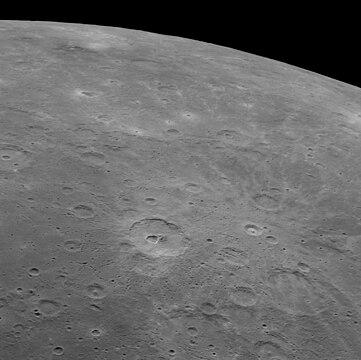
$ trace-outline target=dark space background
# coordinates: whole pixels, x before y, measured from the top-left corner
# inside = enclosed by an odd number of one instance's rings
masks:
[[[17,9],[12,12],[7,10],[0,12],[0,20],[11,20],[51,21],[120,27],[188,38],[233,48],[286,63],[357,86],[361,87],[360,57],[361,51],[361,43],[360,39],[361,29],[357,10],[339,3],[332,9],[330,4],[323,8],[318,8],[302,3],[269,4],[268,8],[261,2],[250,3],[242,2],[173,2],[162,3],[146,2],[94,2],[80,3],[72,1],[72,3],[54,2],[37,6],[33,3],[26,8],[13,4]]]

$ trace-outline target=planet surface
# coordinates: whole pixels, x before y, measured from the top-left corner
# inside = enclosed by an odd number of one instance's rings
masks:
[[[361,359],[361,89],[300,68],[233,49],[193,40],[120,28],[68,23],[0,21],[0,360],[86,359],[91,360],[352,360]]]

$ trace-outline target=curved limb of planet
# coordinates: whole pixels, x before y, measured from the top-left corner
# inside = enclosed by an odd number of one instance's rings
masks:
[[[183,360],[221,359],[230,360],[357,360],[361,353],[361,237],[360,159],[361,155],[361,89],[284,63],[209,43],[122,28],[67,23],[0,21],[0,359],[63,359]]]

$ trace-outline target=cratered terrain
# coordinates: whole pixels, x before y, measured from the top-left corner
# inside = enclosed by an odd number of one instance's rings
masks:
[[[353,360],[361,359],[361,89],[290,65],[231,49],[198,41],[126,29],[88,25],[36,22],[0,21],[0,360],[86,359],[93,360]]]

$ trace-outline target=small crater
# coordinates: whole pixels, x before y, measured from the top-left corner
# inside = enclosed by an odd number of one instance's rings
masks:
[[[63,194],[68,195],[72,194],[74,191],[74,189],[70,187],[66,186],[64,187],[63,187],[61,191],[62,191]]]
[[[85,152],[80,155],[80,158],[85,161],[92,165],[100,166],[104,164],[105,162],[105,157],[103,153],[92,151],[87,151],[89,152]]]
[[[271,340],[269,341],[260,341],[255,344],[259,356],[257,357],[261,360],[287,360],[287,358],[280,354],[284,353],[283,352],[282,347],[278,344]]]
[[[60,304],[57,301],[48,299],[40,299],[38,302],[38,306],[39,310],[43,315],[48,316],[54,316],[58,314],[60,312],[61,308]]]
[[[223,184],[226,185],[230,185],[232,184],[230,180],[226,177],[222,177],[218,180]]]
[[[45,127],[41,125],[35,124],[30,124],[25,127],[31,132],[40,134],[49,131],[49,128]]]
[[[157,204],[157,202],[158,204],[157,199],[150,197],[146,198],[144,200],[147,205],[149,205],[153,206]]]
[[[185,190],[189,191],[187,192],[195,193],[199,193],[201,191],[201,187],[198,184],[194,183],[186,183],[184,186]]]
[[[25,325],[21,323],[18,323],[13,325],[13,329],[12,333],[13,333],[15,337],[19,337],[19,338],[24,335],[24,332],[26,329]]]
[[[95,337],[101,336],[102,335],[102,331],[99,329],[92,329],[91,331],[91,335]]]
[[[171,102],[172,101],[168,98],[162,97],[164,98],[159,98],[159,102],[163,105],[166,106],[170,104]]]
[[[150,235],[146,236],[146,241],[152,244],[156,244],[161,241],[166,241],[166,237],[165,236],[160,234],[161,235]]]
[[[97,283],[93,283],[88,285],[87,285],[85,289],[86,294],[89,298],[96,299],[101,299],[105,297],[106,295],[106,291],[104,287],[101,284]]]
[[[166,132],[166,134],[173,136],[179,136],[183,134],[178,130],[173,128],[169,129]]]
[[[124,181],[123,179],[123,184],[128,188],[134,188],[138,186],[138,184],[136,180],[132,179],[125,179]]]
[[[216,133],[217,135],[226,139],[233,139],[237,134],[237,132],[232,130],[224,129],[226,130],[221,130]]]
[[[270,244],[273,245],[277,245],[279,242],[278,238],[275,237],[271,235],[269,235],[265,237],[265,241]]]
[[[254,224],[246,224],[244,227],[245,230],[248,235],[254,236],[258,236],[262,235],[263,231],[264,230],[260,227]]]
[[[197,120],[197,118],[196,114],[195,114],[191,112],[183,112],[181,115],[184,119],[193,121],[196,120]]]
[[[28,274],[32,277],[34,277],[35,275],[35,277],[40,275],[40,270],[38,268],[34,267],[33,267],[29,269],[28,270]]]
[[[0,170],[17,170],[25,167],[30,161],[31,153],[18,146],[14,145],[6,144],[0,144]]]
[[[109,115],[105,114],[100,114],[95,117],[96,121],[97,121],[104,124],[108,124],[112,122],[113,122],[114,119]]]
[[[120,244],[119,242],[118,248],[119,246],[119,251],[122,252],[132,252],[134,249],[134,245],[131,244],[127,242],[121,242]]]
[[[214,315],[217,311],[215,305],[209,302],[205,302],[200,305],[200,311],[206,315]]]
[[[91,140],[95,140],[97,137],[97,133],[93,130],[89,128],[80,126],[73,130],[74,135],[80,140],[87,140],[85,141]]]
[[[198,329],[195,327],[188,327],[187,330],[187,334],[190,336],[197,336],[198,334]]]
[[[283,199],[283,195],[281,190],[277,188],[273,188],[268,190],[264,190],[255,194],[251,197],[254,204],[260,209],[272,211],[278,210],[282,204]]]
[[[298,268],[301,272],[306,273],[310,272],[310,268],[309,265],[305,264],[307,263],[299,262],[297,265]]]
[[[88,205],[83,204],[79,204],[75,206],[72,209],[73,212],[76,217],[84,219],[91,218],[95,216],[95,213],[92,207]]]
[[[64,348],[61,346],[57,346],[53,348],[52,352],[54,355],[58,355],[59,356],[64,354]]]
[[[82,243],[80,239],[69,239],[65,241],[63,247],[65,251],[69,252],[74,253],[78,252],[82,250]]]
[[[234,304],[246,307],[252,306],[256,304],[258,299],[257,295],[251,287],[245,286],[234,286],[229,289],[230,299]]]

